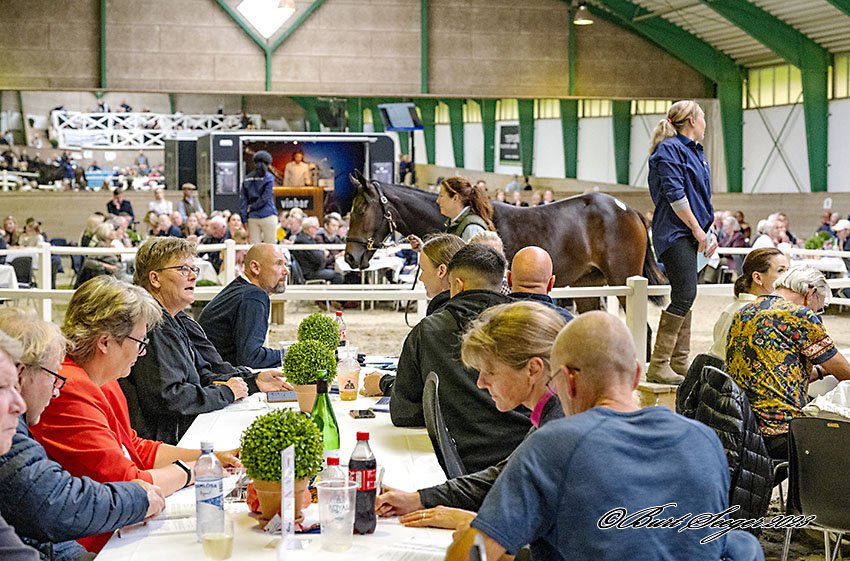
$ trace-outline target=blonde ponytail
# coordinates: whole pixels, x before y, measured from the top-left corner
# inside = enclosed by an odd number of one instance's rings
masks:
[[[673,104],[668,111],[666,118],[660,120],[653,131],[649,153],[652,154],[660,143],[666,139],[677,135],[683,126],[695,115],[700,108],[696,101],[692,100],[682,100]]]

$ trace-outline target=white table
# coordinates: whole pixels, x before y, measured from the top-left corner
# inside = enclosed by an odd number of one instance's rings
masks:
[[[356,431],[370,431],[370,443],[379,465],[385,468],[384,484],[410,491],[440,483],[446,480],[434,454],[425,429],[405,429],[393,427],[387,413],[378,412],[375,419],[352,419],[347,412],[352,409],[364,409],[374,404],[375,398],[360,398],[355,401],[343,402],[333,395],[333,406],[340,425],[341,446],[340,457],[344,464],[355,446]],[[446,549],[451,542],[451,530],[405,528],[395,519],[379,519],[375,534],[355,537],[352,549],[344,553],[329,553],[321,550],[321,540],[318,534],[299,535],[297,539],[305,544],[304,551],[286,551],[285,559],[314,561],[347,559],[370,560],[393,548],[420,548],[432,551],[434,560],[442,560]],[[200,543],[196,543],[194,532],[151,536],[148,528],[140,528],[112,538],[97,557],[98,561],[155,561],[172,560],[187,561],[204,559]],[[295,404],[272,405],[260,404],[261,409],[246,410],[235,407],[199,416],[181,440],[180,446],[198,447],[201,440],[214,440],[216,449],[236,448],[241,433],[254,418],[273,407],[290,406]],[[260,531],[255,522],[240,504],[236,510],[227,510],[234,523],[234,553],[231,559],[248,561],[277,560],[276,549],[280,538]],[[169,503],[192,501],[194,490],[189,487],[168,498]]]
[[[6,264],[0,264],[0,288],[17,289],[18,287],[17,277],[13,266]]]
[[[212,264],[208,261],[201,258],[195,258],[193,261],[195,266],[199,267],[198,280],[203,280],[212,282],[219,286],[220,283],[219,278]]]
[[[847,268],[842,258],[836,257],[821,257],[817,259],[810,259],[794,260],[791,264],[802,264],[810,266],[824,273],[828,273],[842,276],[847,273]]]

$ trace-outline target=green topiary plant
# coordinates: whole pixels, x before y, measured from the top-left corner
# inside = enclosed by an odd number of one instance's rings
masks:
[[[313,313],[304,318],[299,325],[298,330],[298,341],[313,340],[318,341],[324,344],[333,351],[338,347],[340,340],[340,335],[339,328],[335,320],[320,313]]]
[[[336,374],[336,360],[334,356],[334,351],[326,347],[323,343],[313,340],[302,340],[288,347],[283,360],[283,373],[285,377],[291,384],[302,385],[315,383],[318,378],[318,371],[323,370],[327,372],[329,384]]]
[[[804,247],[811,250],[820,249],[824,246],[825,242],[829,240],[832,236],[828,232],[824,231],[820,231],[806,241]]]
[[[256,480],[277,481],[281,480],[281,452],[290,445],[294,445],[295,465],[295,479],[298,480],[316,475],[320,469],[323,457],[323,436],[315,423],[306,416],[296,411],[285,409],[280,409],[260,416],[241,434],[240,457],[249,478]]]

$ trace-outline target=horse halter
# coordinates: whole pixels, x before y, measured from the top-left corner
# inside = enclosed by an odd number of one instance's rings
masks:
[[[366,250],[371,251],[395,246],[398,242],[394,242],[397,231],[397,227],[391,212],[388,208],[389,201],[383,193],[378,181],[372,179],[371,183],[378,193],[384,220],[387,222],[389,231],[377,247],[373,236],[367,239],[348,237],[347,241],[359,244],[365,246]],[[391,241],[387,242],[388,237]]]

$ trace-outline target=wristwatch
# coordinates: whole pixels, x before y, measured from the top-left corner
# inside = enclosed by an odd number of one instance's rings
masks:
[[[188,465],[181,460],[177,460],[172,463],[178,467],[185,472],[186,476],[186,482],[184,487],[188,487],[191,483],[192,472]]]

